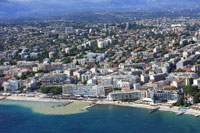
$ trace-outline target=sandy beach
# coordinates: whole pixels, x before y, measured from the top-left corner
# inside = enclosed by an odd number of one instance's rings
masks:
[[[70,101],[77,102],[86,102],[91,103],[91,101],[87,100],[75,100],[61,99],[46,98],[37,97],[33,97],[21,96],[15,96],[11,95],[13,96],[5,96],[7,97],[3,96],[0,96],[0,99],[3,99],[4,98],[8,100],[12,100],[23,101],[36,101],[41,102],[39,101],[44,102],[66,102]]]
[[[157,107],[161,108],[158,110],[164,111],[168,111],[177,113],[182,111],[179,110],[179,107],[172,107],[170,108],[169,106],[163,105],[154,106],[145,104],[127,103],[118,102],[106,101],[98,101],[97,104],[99,104],[110,105],[108,104],[113,105],[122,106],[133,107],[140,108],[153,109]],[[197,116],[199,116],[200,115],[200,111],[198,110],[191,109],[187,109],[184,114],[192,115]]]
[[[63,101],[66,101],[64,100],[58,100],[47,98],[36,97],[32,97],[18,96],[9,96],[7,97],[6,98],[6,99],[11,100],[27,101],[36,101],[49,102]]]
[[[9,102],[1,102],[5,100],[2,100],[0,103],[0,104],[4,103],[5,104],[18,105],[31,108],[34,112],[46,114],[74,114],[78,113],[85,112],[87,107],[91,104],[91,101],[77,100],[69,100],[57,99],[47,98],[35,97],[15,96],[9,96],[5,98],[7,99],[6,100],[9,100]],[[155,106],[150,105],[146,104],[127,103],[123,102],[103,101],[98,101],[97,104],[111,105],[124,106],[141,108],[152,109],[159,107],[161,111],[168,111],[177,113],[180,112],[179,107],[171,107],[171,108],[168,106],[163,104]],[[200,116],[200,110],[188,109],[183,113],[185,114],[197,116]],[[57,108],[52,108],[52,106],[57,106],[57,104],[63,102],[61,103],[70,102],[74,102],[70,104],[69,105]],[[0,97],[0,99],[4,98],[5,97]],[[36,102],[36,106],[35,104]]]
[[[58,115],[75,114],[84,112],[88,111],[84,108],[87,108],[90,104],[92,102],[87,101],[83,101],[65,100],[61,100],[45,98],[35,97],[14,96],[13,96],[7,96],[5,100],[1,100],[0,103],[0,105],[16,105],[29,108],[34,112],[43,114]],[[69,102],[71,102],[71,103],[65,106],[62,105]],[[0,99],[4,98],[5,97],[0,97]]]

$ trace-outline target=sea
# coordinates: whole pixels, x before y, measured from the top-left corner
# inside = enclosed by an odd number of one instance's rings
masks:
[[[200,133],[200,118],[195,118],[194,116],[188,115],[176,116],[175,113],[171,112],[158,111],[152,114],[149,114],[149,110],[145,109],[129,107],[125,107],[110,105],[97,105],[91,108],[86,112],[74,114],[62,115],[55,115],[43,114],[34,112],[31,108],[15,105],[0,105],[0,133]]]

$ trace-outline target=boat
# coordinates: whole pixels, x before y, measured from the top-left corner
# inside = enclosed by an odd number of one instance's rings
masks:
[[[200,114],[196,114],[195,117],[199,117],[200,115]]]
[[[159,107],[152,109],[149,111],[150,114],[155,112],[161,108]]]

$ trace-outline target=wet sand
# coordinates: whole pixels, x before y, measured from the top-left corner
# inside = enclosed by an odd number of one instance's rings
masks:
[[[53,115],[62,115],[73,114],[85,112],[86,111],[81,111],[85,108],[90,104],[89,102],[75,101],[72,103],[68,105],[64,106],[59,106],[61,105],[66,103],[67,102],[55,101],[31,101],[13,100],[1,100],[0,103],[0,105],[16,105],[24,107],[28,107],[28,108],[32,109],[33,112],[37,113]]]

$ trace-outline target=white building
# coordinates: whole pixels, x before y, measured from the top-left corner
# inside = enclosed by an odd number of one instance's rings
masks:
[[[154,48],[153,51],[155,53],[159,53],[160,51],[160,49],[158,48]]]
[[[94,79],[90,79],[87,81],[87,85],[97,85],[97,81],[96,78],[92,78]]]
[[[92,73],[91,72],[87,72],[81,75],[81,80],[82,82],[87,81],[90,79],[92,79]]]
[[[147,83],[149,79],[149,75],[145,75],[143,74],[139,77],[141,77],[141,82],[146,83]]]
[[[200,88],[200,78],[198,79],[194,79],[193,81],[193,85],[199,86]]]
[[[198,64],[196,65],[194,65],[191,70],[197,72],[195,71],[200,71],[200,65]]]
[[[110,45],[112,45],[112,39],[108,38],[106,39],[101,39],[97,40],[98,49],[99,48],[104,48]]]
[[[170,91],[156,90],[148,90],[146,93],[146,98],[149,98],[153,100],[154,101],[160,100],[161,101],[176,100],[178,99],[178,95],[176,91]]]
[[[40,78],[40,83],[41,81],[42,86],[48,86],[57,85],[61,85],[69,83],[71,83],[71,79],[66,76],[65,74],[59,73],[57,74],[46,74]]]
[[[71,48],[65,48],[65,52],[66,54],[70,54]]]
[[[65,74],[69,77],[73,75],[73,70],[72,69],[68,69],[64,71],[64,75]]]
[[[81,70],[78,70],[73,72],[73,76],[77,76],[78,79],[81,79],[81,75],[87,71],[84,69]]]
[[[95,68],[91,68],[90,70],[93,74],[97,73],[97,69]]]
[[[184,87],[184,82],[180,81],[172,81],[171,86],[173,86],[177,88],[181,88]]]
[[[167,74],[165,73],[160,73],[158,74],[150,75],[150,80],[156,81],[165,80],[165,79],[167,76]]]
[[[68,34],[74,33],[74,31],[73,27],[66,27],[65,29],[65,33]]]
[[[142,95],[142,92],[140,91],[128,91],[126,92],[120,91],[116,92],[113,92],[109,93],[109,95],[107,97],[108,100],[112,101],[116,101],[129,100],[134,100],[141,99]]]
[[[133,83],[129,81],[121,80],[117,83],[120,88],[126,87],[127,88],[131,89],[133,87]]]
[[[26,88],[36,88],[37,86],[37,82],[35,80],[30,80],[32,81],[28,81],[26,84]]]
[[[8,80],[8,81],[3,83],[4,91],[16,91],[18,88],[18,81],[16,80]]]
[[[135,90],[140,90],[141,88],[141,87],[140,83],[137,83],[133,84],[134,91]]]
[[[50,52],[49,54],[49,58],[53,58],[55,56],[55,52]]]
[[[87,85],[77,84],[79,85],[71,84],[67,84],[63,86],[63,94],[66,95],[81,96],[88,97],[86,96],[93,97],[103,97],[105,96],[104,87],[102,86],[91,85]]]
[[[101,85],[105,87],[113,86],[113,77],[109,76],[105,76],[107,77],[101,77]]]

